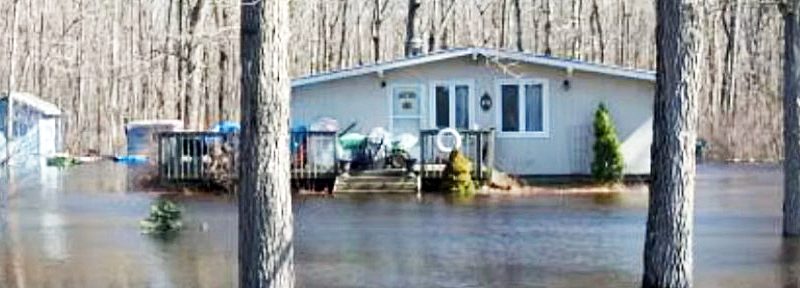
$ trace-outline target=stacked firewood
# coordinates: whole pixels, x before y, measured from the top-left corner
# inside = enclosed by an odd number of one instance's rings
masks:
[[[236,152],[231,143],[225,142],[222,142],[213,144],[204,162],[205,167],[204,167],[213,183],[222,187],[228,191],[228,192],[235,193],[238,180],[238,174],[236,162],[237,158]]]

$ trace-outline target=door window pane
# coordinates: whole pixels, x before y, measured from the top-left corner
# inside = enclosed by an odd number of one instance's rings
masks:
[[[469,129],[469,86],[459,85],[455,87],[455,120],[457,129]]]
[[[501,89],[502,95],[502,105],[501,109],[502,125],[501,129],[505,132],[514,132],[519,131],[520,124],[519,121],[519,86],[515,85],[502,85]]]
[[[420,110],[419,103],[419,99],[417,89],[409,88],[399,88],[394,91],[393,112],[393,116],[419,116]]]
[[[525,85],[525,115],[526,131],[533,132],[543,132],[543,110],[542,87],[541,85]]]
[[[435,91],[435,123],[437,128],[445,128],[450,126],[450,117],[449,112],[450,108],[449,105],[450,101],[449,96],[449,88],[446,86],[436,86]]]

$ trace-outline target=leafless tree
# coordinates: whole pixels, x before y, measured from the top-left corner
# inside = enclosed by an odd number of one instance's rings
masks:
[[[696,105],[701,88],[703,39],[702,30],[704,11],[701,0],[658,0],[657,5],[657,78],[654,113],[650,195],[645,242],[643,287],[692,287],[692,241],[696,129],[698,112]]]
[[[242,94],[241,98],[242,122],[241,178],[239,198],[239,263],[240,287],[294,287],[293,217],[292,212],[289,173],[289,111],[290,83],[289,72],[289,0],[275,0],[271,1],[242,2],[241,35]]]
[[[421,5],[420,0],[409,0],[408,5],[408,11],[406,23],[406,32],[405,55],[406,57],[411,56],[414,43],[412,42],[417,41],[416,36],[416,25],[415,23],[417,18],[416,16],[419,9]]]
[[[800,13],[800,0],[789,0],[785,5],[783,12],[783,18],[785,30],[784,67],[784,154],[784,178],[783,231],[784,236],[800,236],[800,111],[800,95],[798,89],[800,82],[800,37],[798,29]]]

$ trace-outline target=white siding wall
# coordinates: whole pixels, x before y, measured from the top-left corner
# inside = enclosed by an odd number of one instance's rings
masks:
[[[618,135],[623,143],[622,148],[628,174],[648,174],[650,167],[650,145],[652,137],[652,115],[654,83],[596,74],[577,72],[570,78],[570,89],[564,89],[563,82],[568,77],[565,70],[517,63],[503,65],[481,58],[477,61],[468,56],[456,59],[437,62],[386,72],[382,79],[376,74],[336,80],[294,88],[292,100],[292,124],[310,124],[320,117],[332,117],[339,120],[341,126],[345,126],[354,121],[359,123],[357,130],[365,133],[375,127],[389,128],[389,89],[394,84],[423,84],[422,107],[423,127],[431,127],[433,120],[429,118],[430,85],[436,81],[459,80],[474,81],[473,102],[475,124],[481,128],[495,128],[499,98],[496,92],[496,82],[501,79],[530,78],[545,80],[549,86],[549,138],[509,138],[497,137],[496,142],[496,166],[501,170],[518,175],[551,175],[588,174],[590,170],[592,135],[591,126],[594,112],[601,101],[605,102],[616,123]],[[479,98],[487,92],[492,98],[494,106],[488,111],[482,111],[479,107]]]
[[[57,152],[58,152],[58,141],[57,137],[58,133],[57,124],[57,118],[41,118],[38,125],[39,133],[39,155],[44,156],[51,156]]]

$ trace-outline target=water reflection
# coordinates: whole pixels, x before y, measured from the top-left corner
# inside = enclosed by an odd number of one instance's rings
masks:
[[[639,280],[647,198],[645,193],[599,195],[453,198],[436,195],[414,196],[373,196],[300,197],[294,199],[296,225],[295,250],[298,287],[636,287]],[[127,168],[107,163],[81,166],[54,172],[17,172],[11,177],[3,175],[0,195],[0,287],[236,287],[237,271],[237,208],[233,199],[213,196],[177,197],[185,209],[185,230],[171,238],[162,239],[140,234],[138,224],[159,194],[129,191]],[[695,269],[696,287],[796,287],[800,276],[800,244],[795,240],[780,240],[780,172],[775,166],[702,166],[699,173],[696,204]]]

